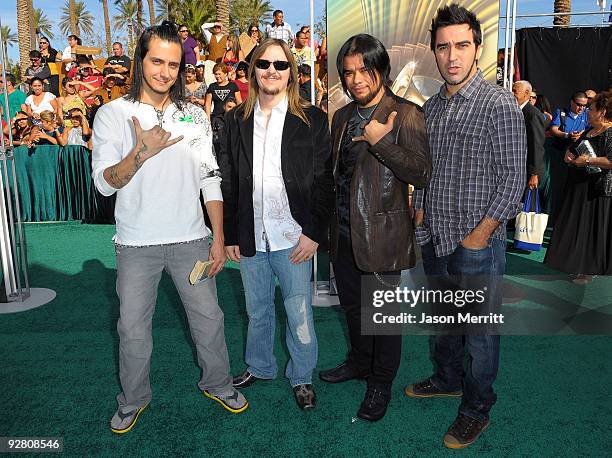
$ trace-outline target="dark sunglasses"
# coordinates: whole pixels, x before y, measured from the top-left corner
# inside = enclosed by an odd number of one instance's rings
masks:
[[[250,32],[252,33],[260,31],[257,29],[251,29]]]
[[[41,40],[40,44],[47,44],[47,45],[50,43],[42,41]]]
[[[178,31],[182,33],[183,32],[188,32],[188,30],[184,29],[186,30],[180,30]]]
[[[537,99],[537,96],[530,96],[530,99]]]
[[[587,104],[582,104],[578,103],[575,101],[572,102],[578,107],[586,107],[589,105]]]
[[[81,116],[72,116],[68,119],[80,121],[81,120]]]
[[[272,64],[275,70],[282,71],[286,70],[290,67],[290,63],[287,61],[276,61],[272,62],[268,60],[264,59],[256,59],[255,64],[256,68],[263,70],[267,70],[270,66]]]

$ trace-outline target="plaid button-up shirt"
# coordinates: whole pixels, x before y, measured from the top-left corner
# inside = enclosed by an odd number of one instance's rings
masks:
[[[433,163],[432,179],[426,188],[415,190],[413,200],[415,210],[424,209],[424,220],[422,225],[415,229],[417,241],[421,246],[431,241],[437,256],[444,256],[452,253],[460,242],[486,217],[501,222],[491,237],[506,240],[506,221],[514,218],[520,210],[520,200],[526,184],[526,161],[527,149],[524,119],[516,100],[509,91],[486,82],[479,70],[476,75],[452,97],[447,98],[445,86],[425,103],[424,110],[427,131]]]

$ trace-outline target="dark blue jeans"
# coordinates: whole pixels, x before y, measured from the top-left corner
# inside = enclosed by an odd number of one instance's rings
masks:
[[[441,335],[435,337],[433,357],[437,367],[431,381],[434,385],[443,390],[454,391],[463,390],[463,397],[459,412],[482,421],[488,419],[490,410],[496,401],[496,396],[493,387],[498,372],[500,344],[499,335]],[[456,279],[462,276],[492,276],[488,282],[491,300],[501,302],[501,279],[505,271],[505,241],[492,238],[486,248],[479,250],[468,249],[459,244],[452,254],[439,257],[435,256],[433,245],[429,243],[422,247],[422,255],[425,274],[432,277],[452,276]],[[465,351],[469,356],[464,370]]]

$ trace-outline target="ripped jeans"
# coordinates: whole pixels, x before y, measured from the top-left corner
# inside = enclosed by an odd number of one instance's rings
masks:
[[[274,301],[275,297],[276,278],[278,278],[282,294],[286,315],[286,343],[291,356],[285,374],[293,387],[300,384],[312,384],[312,374],[317,362],[317,342],[314,326],[311,304],[312,297],[311,284],[312,260],[295,265],[287,258],[294,248],[268,252],[258,252],[252,257],[241,256],[240,269],[245,293],[247,314],[249,319],[245,357],[249,372],[258,378],[273,379],[277,374],[277,364],[274,354],[275,326],[276,322]]]

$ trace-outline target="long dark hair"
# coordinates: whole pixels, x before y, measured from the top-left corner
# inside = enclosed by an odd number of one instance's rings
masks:
[[[537,94],[536,99],[536,101],[534,106],[540,110],[541,112],[552,113],[552,108],[550,103],[547,97],[542,94]]]
[[[344,58],[356,55],[361,55],[365,69],[366,69],[372,81],[377,81],[377,72],[381,79],[383,85],[390,85],[389,77],[391,68],[389,55],[386,49],[380,40],[368,34],[359,34],[351,37],[343,44],[337,56],[336,62],[338,73],[344,90],[348,95],[348,89],[345,82],[344,73]]]
[[[149,50],[149,46],[152,39],[156,37],[164,41],[177,44],[181,50],[181,60],[177,77],[175,84],[171,87],[169,95],[173,103],[180,109],[182,109],[184,100],[184,85],[185,61],[183,48],[181,40],[178,34],[178,30],[174,23],[167,21],[163,21],[161,25],[148,27],[144,30],[139,39],[134,53],[133,66],[133,78],[131,87],[125,98],[131,101],[140,101],[141,94],[144,82],[143,67],[143,60]]]
[[[82,44],[82,39],[76,35],[72,34],[73,35],[69,35],[68,38],[72,38],[76,40],[77,41],[77,45],[81,46]]]

